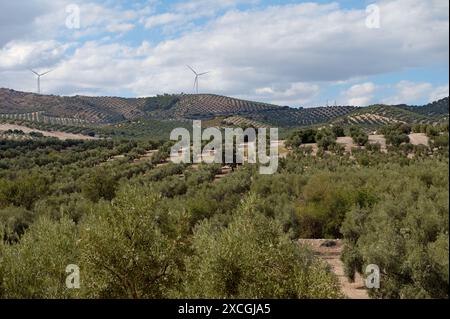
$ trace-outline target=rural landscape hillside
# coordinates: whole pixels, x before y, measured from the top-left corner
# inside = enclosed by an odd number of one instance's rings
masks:
[[[306,108],[294,108],[237,99],[229,97],[209,94],[187,95],[166,95],[143,98],[96,97],[78,96],[68,97],[49,95],[41,95],[16,91],[7,89],[0,89],[0,118],[24,120],[34,122],[71,125],[109,125],[130,121],[150,119],[166,121],[171,120],[183,121],[197,119],[210,120],[219,118],[226,124],[239,125],[243,123],[250,123],[254,125],[284,127],[299,127],[326,123],[330,122],[349,125],[356,124],[371,126],[382,125],[390,123],[433,123],[448,120],[449,105],[447,98],[422,106],[392,105],[374,105],[369,107],[337,106]]]
[[[354,299],[403,299],[434,299],[429,310],[419,301],[417,309],[429,313],[449,299],[450,276],[449,255],[449,157],[449,0],[392,0],[370,1],[328,0],[82,0],[78,1],[0,0],[0,303],[2,318],[26,310],[62,314],[75,299],[79,313],[84,303],[127,317],[137,310],[164,314],[164,318],[296,318],[309,311],[316,317],[356,314]],[[49,312],[38,301],[51,300]],[[417,315],[416,307],[408,305],[405,309]]]
[[[0,297],[13,298],[337,298],[448,298],[448,136],[449,98],[422,106],[388,105],[293,108],[208,94],[188,95],[166,95],[144,98],[94,97],[81,96],[67,97],[43,95],[0,89],[0,236],[0,258]],[[192,128],[192,120],[201,119],[203,127],[280,127],[278,146],[279,169],[272,175],[260,175],[256,164],[234,162],[213,164],[172,164],[170,133],[174,127]],[[55,274],[65,270],[54,265],[67,263],[74,259],[89,271],[91,282],[101,282],[100,286],[88,284],[78,291],[66,291]],[[382,289],[370,290],[365,285],[365,266],[374,263],[383,268]],[[42,256],[50,259],[51,267],[41,259],[27,254],[30,245]],[[117,272],[136,287],[115,279]],[[123,263],[116,258],[117,251],[125,257]],[[24,268],[30,269],[30,277],[20,272]],[[258,272],[263,267],[269,268],[269,274]],[[114,267],[114,272],[104,269],[105,264]],[[141,269],[152,269],[148,275]],[[228,282],[224,287],[215,283]],[[149,287],[145,282],[157,282]],[[45,283],[33,278],[44,278]]]

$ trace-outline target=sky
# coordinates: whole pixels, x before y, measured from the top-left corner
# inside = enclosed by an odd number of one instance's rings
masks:
[[[380,103],[422,105],[449,95],[449,0],[384,0],[380,1],[350,0],[335,1],[253,0],[192,0],[178,1],[144,0],[136,1],[114,0],[0,0],[0,87],[36,93],[37,88],[36,77],[29,69],[39,72],[53,71],[41,78],[42,94],[140,97],[161,94],[193,93],[194,74],[187,68],[188,64],[199,72],[211,72],[199,78],[199,93],[217,94],[294,107],[308,107],[338,104],[363,106]]]

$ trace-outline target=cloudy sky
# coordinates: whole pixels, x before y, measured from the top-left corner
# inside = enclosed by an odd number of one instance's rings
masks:
[[[151,0],[131,1],[117,0],[0,0],[0,86],[25,91],[36,91],[36,79],[26,68],[32,68],[40,72],[55,70],[42,79],[42,92],[46,94],[76,95],[150,96],[165,93],[193,93],[193,75],[186,65],[191,65],[200,72],[212,71],[200,79],[200,93],[213,93],[296,107],[335,104],[366,105],[374,103],[399,103],[422,104],[447,96],[449,92],[449,0],[385,0],[376,2],[360,0],[325,1],[275,0],[187,0],[183,1]]]

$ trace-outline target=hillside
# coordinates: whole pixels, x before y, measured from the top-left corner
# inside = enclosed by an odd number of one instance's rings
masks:
[[[397,105],[393,106],[389,105],[375,105],[359,109],[342,117],[337,118],[332,121],[333,124],[348,125],[357,125],[369,127],[376,127],[383,125],[395,123],[424,124],[428,124],[441,123],[449,120],[449,101],[447,97],[438,101],[422,106]]]
[[[418,106],[398,105],[397,107],[413,112],[419,114],[431,117],[446,115],[448,116],[449,112],[449,97],[447,97],[442,99],[428,104],[423,106]]]
[[[68,97],[51,95],[41,95],[5,89],[0,89],[0,119],[19,120],[55,125],[84,126],[105,126],[151,119],[161,121],[189,121],[194,119],[211,120],[225,124],[238,125],[245,123],[264,126],[273,126],[289,128],[327,123],[337,123],[349,125],[358,124],[369,126],[375,126],[393,122],[424,123],[440,122],[448,119],[448,98],[422,106],[415,106],[399,105],[395,106],[383,105],[376,105],[365,108],[349,106],[338,106],[307,108],[294,108],[244,100],[224,96],[209,94],[187,95],[161,95],[153,97],[139,98],[99,97],[77,96]]]

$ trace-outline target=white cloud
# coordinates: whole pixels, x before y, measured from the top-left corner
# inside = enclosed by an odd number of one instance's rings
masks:
[[[346,91],[342,95],[345,100],[344,104],[348,105],[357,106],[366,106],[370,104],[373,98],[373,95],[376,89],[376,85],[371,82],[365,82],[367,83],[357,84],[352,86]]]
[[[68,43],[64,45],[53,40],[48,41],[27,42],[19,41],[10,42],[2,48],[0,50],[0,70],[4,70],[21,69],[29,67],[36,67],[52,65],[61,60],[69,47]]]
[[[340,10],[336,4],[327,5],[307,4],[278,6],[249,12],[231,11],[206,26],[188,34],[162,43],[156,46],[147,62],[152,67],[178,68],[172,79],[179,79],[180,68],[189,63],[218,71],[221,75],[220,88],[242,94],[263,87],[269,87],[280,82],[285,85],[297,82],[332,81],[344,81],[352,78],[401,71],[407,68],[425,66],[435,63],[446,63],[448,50],[445,39],[448,35],[448,29],[444,18],[430,21],[430,16],[436,12],[432,2],[423,11],[411,10],[405,13],[405,9],[399,5],[386,11],[386,22],[380,30],[367,29],[365,25],[365,10]],[[412,27],[406,27],[403,15],[407,16]],[[419,1],[411,0],[410,5],[424,6]],[[405,32],[412,32],[415,37],[405,36]]]
[[[117,33],[125,33],[131,31],[133,28],[134,30],[135,25],[130,23],[119,23],[117,24],[112,24],[108,25],[106,29],[107,29],[108,32]]]
[[[47,39],[39,38],[38,32],[25,36],[36,24],[32,22],[25,32],[18,29],[12,39],[0,28],[0,69],[16,70],[32,61],[37,61],[36,66],[59,65],[59,69],[46,80],[47,90],[57,93],[96,92],[103,94],[130,92],[140,96],[164,93],[192,92],[193,77],[185,65],[189,63],[200,70],[214,71],[200,80],[200,91],[250,98],[276,103],[293,105],[313,103],[324,83],[347,83],[357,78],[368,82],[356,85],[346,92],[344,98],[351,104],[362,105],[374,102],[376,85],[370,82],[370,76],[434,65],[448,65],[449,43],[448,1],[397,0],[380,2],[382,21],[380,29],[369,29],[365,26],[366,10],[343,10],[337,3],[325,4],[305,3],[273,6],[245,11],[237,10],[236,4],[249,1],[228,0],[220,2],[201,0],[184,2],[174,6],[172,12],[155,14],[151,6],[128,10],[82,1],[82,29],[77,32],[64,28],[64,10],[45,0],[45,11],[34,10],[30,21],[40,21],[39,35]],[[67,40],[64,45],[71,47],[83,36],[106,32],[123,33],[141,26],[136,21],[146,24],[146,28],[180,24],[184,32],[159,43],[144,42],[137,47],[124,42],[109,43],[108,39],[118,39],[113,36],[100,40],[76,44],[76,50],[58,49],[59,41],[47,47],[40,43],[56,38],[55,34],[64,34]],[[0,85],[19,89],[29,85],[18,81],[19,75],[9,71],[0,77]],[[184,27],[199,16],[211,17],[205,25]],[[427,95],[442,95],[445,89],[429,88],[422,91]],[[411,96],[414,92],[400,96],[402,88],[398,87],[398,98]],[[35,59],[41,51],[50,58]],[[10,21],[11,31],[18,21]],[[227,12],[216,18],[221,9]],[[33,89],[31,81],[28,88]],[[213,5],[219,6],[219,12]]]
[[[112,6],[111,2],[107,2],[94,0],[60,0],[56,1],[50,0],[18,0],[14,1],[0,1],[0,48],[4,45],[12,41],[36,41],[51,40],[62,37],[69,41],[85,36],[100,34],[104,32],[117,33],[126,33],[134,28],[140,18],[152,12],[153,5],[151,0],[148,4],[141,6],[137,6],[133,9],[124,9],[119,6]],[[71,13],[66,12],[67,6],[75,4],[79,7],[81,27],[80,29],[69,29],[66,25],[66,20]]]
[[[316,84],[304,83],[298,82],[292,84],[285,88],[268,87],[258,88],[255,90],[255,94],[250,97],[254,99],[256,95],[256,100],[269,100],[273,103],[281,105],[300,106],[304,104],[309,102],[319,94],[320,90],[320,86]],[[249,98],[250,96],[243,96]]]
[[[212,18],[216,16],[216,14],[222,10],[234,8],[239,4],[247,3],[248,4],[254,4],[259,2],[259,0],[223,0],[219,1],[203,0],[191,0],[187,1],[183,1],[176,3],[171,7],[172,11],[153,15],[142,19],[141,21],[146,29],[151,29],[159,27],[163,27],[163,31],[166,33],[175,32],[184,29],[184,31],[194,26],[192,22],[201,18]]]
[[[425,82],[420,82],[420,83],[403,80],[398,83],[394,86],[395,91],[396,91],[395,95],[389,97],[384,99],[382,103],[389,104],[421,104],[435,101],[445,97],[449,96],[449,85],[434,87],[431,83]]]
[[[448,83],[445,85],[434,88],[430,94],[429,99],[431,101],[436,101],[446,97],[449,97],[449,85]]]
[[[166,24],[180,23],[185,21],[185,16],[181,14],[165,13],[157,15],[154,15],[146,19],[144,23],[145,28],[150,29],[161,26],[168,25]]]

